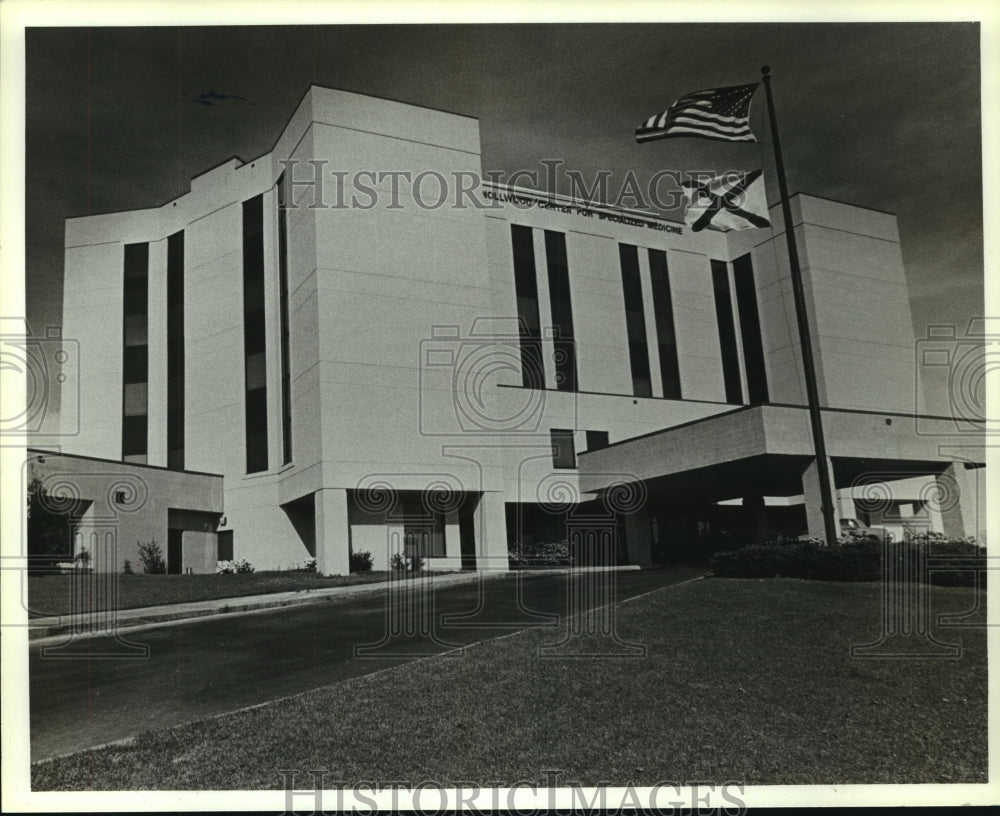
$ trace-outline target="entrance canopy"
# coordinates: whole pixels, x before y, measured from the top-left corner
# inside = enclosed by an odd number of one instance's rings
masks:
[[[598,492],[622,479],[622,474],[631,474],[635,481],[645,481],[651,492],[665,492],[680,499],[719,501],[754,494],[772,496],[791,496],[803,493],[802,473],[815,458],[807,408],[798,406],[760,405],[744,407],[580,454],[578,458],[581,491]],[[837,488],[845,488],[862,481],[889,481],[943,473],[954,462],[976,467],[984,462],[984,436],[959,432],[954,419],[826,408],[822,412],[826,444]]]

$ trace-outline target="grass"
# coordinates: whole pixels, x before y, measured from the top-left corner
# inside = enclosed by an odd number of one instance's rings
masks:
[[[750,784],[947,783],[987,781],[987,681],[985,628],[941,630],[939,638],[963,645],[961,660],[859,660],[850,658],[850,645],[875,640],[880,630],[879,585],[821,583],[791,579],[741,580],[712,578],[655,593],[620,607],[617,628],[622,639],[647,645],[646,658],[573,660],[540,657],[537,647],[555,634],[535,629],[468,648],[464,659],[430,658],[256,708],[135,738],[132,743],[98,749],[38,764],[32,767],[33,790],[280,789],[279,769],[330,769],[329,779],[433,781],[445,786],[472,781],[485,785],[544,779],[543,770],[561,770],[560,784],[654,785],[658,782],[704,780]],[[960,611],[973,606],[973,589],[933,588],[935,611]]]
[[[167,575],[127,574],[118,575],[118,609],[124,609],[292,591],[301,591],[389,580],[390,573],[383,571],[356,573],[346,576],[323,576],[315,573],[285,571],[232,574]],[[31,617],[50,616],[68,614],[71,610],[73,574],[28,576],[28,603]],[[98,603],[104,599],[99,596]]]

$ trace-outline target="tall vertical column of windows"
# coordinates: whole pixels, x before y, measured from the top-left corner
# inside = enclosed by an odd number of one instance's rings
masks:
[[[184,232],[180,231],[168,237],[167,250],[167,460],[169,469],[182,470],[185,466],[185,369],[184,302]]]
[[[122,461],[146,464],[148,455],[148,274],[149,249],[148,243],[126,244],[124,250],[123,317],[123,384]]]
[[[648,397],[652,396],[649,356],[643,307],[643,301],[637,247],[627,244],[619,244],[619,251],[629,353],[633,392],[633,396]]]
[[[281,405],[283,465],[291,462],[293,457],[292,444],[291,380],[290,364],[289,325],[290,320],[289,311],[287,242],[287,214],[285,194],[285,178],[283,174],[278,180],[277,191],[278,209],[277,213],[278,231],[279,302],[280,316]]]
[[[268,469],[266,353],[265,287],[263,233],[263,195],[257,195],[243,203],[243,294],[244,316],[245,410],[245,430],[246,464],[248,474]]]
[[[767,403],[769,397],[760,320],[757,303],[752,260],[749,253],[733,260],[733,270],[742,344],[749,404]]]
[[[668,271],[666,251],[650,249],[648,252],[655,321],[658,345],[661,378],[664,398],[681,399],[682,395],[676,338]]]
[[[738,351],[728,273],[728,266],[725,262],[712,259],[711,265],[718,328],[726,403],[742,404],[743,398]]]
[[[556,388],[561,391],[577,391],[577,379],[576,353],[565,236],[563,233],[546,230],[544,235],[545,239],[546,257],[553,328],[555,332],[554,345],[556,380]]]
[[[515,279],[515,289],[519,322],[519,338],[522,385],[527,388],[544,389],[545,381],[541,341],[540,319],[532,232],[531,228],[518,225],[511,225],[511,234]]]

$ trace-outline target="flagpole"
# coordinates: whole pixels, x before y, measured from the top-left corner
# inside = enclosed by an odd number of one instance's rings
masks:
[[[817,464],[825,538],[828,546],[834,546],[837,540],[837,528],[834,515],[833,489],[828,468],[828,460],[824,438],[818,390],[804,290],[799,262],[775,112],[770,85],[770,65],[760,68],[765,89],[771,136],[774,153],[790,267],[791,277],[805,378],[809,416]]]

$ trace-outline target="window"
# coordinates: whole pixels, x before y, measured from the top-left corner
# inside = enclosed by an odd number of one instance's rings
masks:
[[[573,430],[557,429],[552,429],[550,433],[553,452],[553,467],[559,469],[573,469],[577,467],[574,440],[574,434]]]
[[[280,336],[282,447],[282,463],[286,464],[292,461],[292,429],[291,406],[289,328],[288,262],[287,257],[287,210],[285,204],[285,178],[283,173],[277,184],[278,213],[277,211],[278,231]]]
[[[145,464],[148,460],[148,338],[148,243],[124,245],[123,306],[122,423],[122,457],[124,461]]]
[[[267,390],[265,366],[266,352],[266,324],[264,300],[263,195],[258,195],[243,203],[243,273],[244,337],[245,375],[245,440],[247,473],[268,470],[267,411]]]
[[[522,385],[527,388],[541,389],[545,387],[544,367],[542,357],[540,323],[532,230],[525,226],[511,225],[511,232],[520,338],[520,358],[522,374]]]
[[[643,308],[642,294],[637,247],[626,244],[619,244],[619,250],[626,319],[626,324],[633,391],[634,396],[647,397],[652,396],[649,359]]]
[[[167,431],[168,468],[178,470],[184,469],[185,425],[184,419],[185,391],[184,294],[184,232],[180,231],[168,237],[167,252]]]
[[[717,320],[721,353],[726,403],[742,404],[743,400],[738,353],[727,264],[722,261],[712,260],[711,263]]]
[[[670,399],[682,399],[676,339],[666,255],[666,251],[649,249],[648,253],[658,346],[661,378],[664,397]]]
[[[609,433],[606,431],[594,431],[588,430],[586,433],[586,439],[587,451],[593,451],[608,447],[609,443]]]
[[[768,399],[768,390],[765,361],[754,279],[752,260],[749,253],[736,259],[733,263],[734,279],[742,342],[749,404],[767,403]]]
[[[577,376],[575,346],[565,235],[562,233],[545,230],[545,242],[552,324],[555,331],[554,346],[556,378],[556,389],[562,391],[577,391]]]

